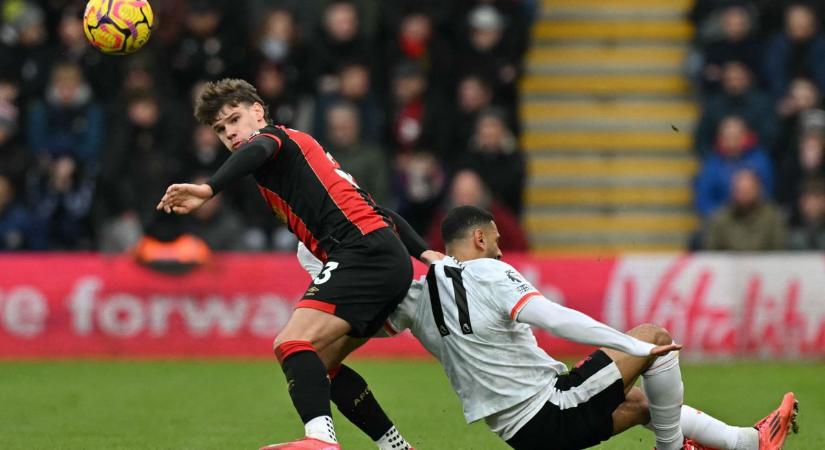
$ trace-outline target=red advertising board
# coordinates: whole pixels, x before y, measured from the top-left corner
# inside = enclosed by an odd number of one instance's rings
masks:
[[[293,306],[309,283],[309,278],[292,255],[230,254],[216,256],[208,265],[185,275],[165,275],[137,265],[127,256],[109,256],[94,254],[8,254],[0,256],[0,357],[195,357],[216,356],[271,357],[271,341],[289,317]],[[672,257],[627,257],[615,259],[558,259],[517,256],[506,259],[547,296],[623,330],[645,322],[658,323],[668,328],[685,347],[685,357],[825,357],[825,259],[818,255],[742,257],[712,255]],[[359,351],[359,355],[411,357],[427,354],[408,333],[394,338],[374,339]],[[589,349],[537,332],[540,344],[553,356],[583,355]],[[423,266],[417,266],[417,275],[423,274]]]

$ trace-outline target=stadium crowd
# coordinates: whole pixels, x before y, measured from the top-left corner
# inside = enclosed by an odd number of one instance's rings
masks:
[[[453,205],[470,203],[494,210],[503,233],[513,243],[504,250],[526,250],[527,243],[519,223],[525,172],[524,158],[518,144],[518,81],[537,4],[530,0],[166,0],[152,2],[156,24],[148,46],[127,57],[102,55],[85,41],[82,25],[83,0],[4,0],[0,8],[0,250],[97,250],[117,253],[134,248],[148,234],[161,241],[179,238],[185,229],[213,250],[294,250],[294,237],[269,213],[252,180],[220,195],[191,217],[163,218],[154,208],[169,183],[205,180],[228,155],[210,129],[192,119],[192,99],[206,81],[230,77],[244,78],[256,85],[275,123],[311,132],[380,204],[396,209],[423,235],[433,235],[439,217]]]
[[[690,16],[697,29],[694,50],[688,61],[688,70],[700,93],[701,115],[695,134],[695,150],[701,162],[695,185],[695,201],[703,226],[692,247],[710,250],[758,251],[771,250],[825,250],[825,111],[822,106],[825,89],[825,10],[821,1],[757,0],[697,0]]]
[[[242,77],[256,84],[276,123],[311,132],[380,204],[396,209],[438,248],[438,220],[454,204],[474,204],[494,211],[508,251],[528,249],[520,219],[526,170],[519,143],[518,88],[531,25],[539,8],[534,0],[168,0],[152,2],[157,22],[149,46],[127,57],[105,56],[86,43],[82,27],[83,0],[3,0],[0,9],[0,250],[98,250],[117,253],[133,248],[148,232],[164,240],[187,229],[214,250],[293,250],[294,239],[268,211],[251,180],[223,194],[192,217],[161,221],[154,208],[165,186],[173,182],[204,180],[228,155],[209,128],[191,118],[191,101],[205,81],[229,77]],[[695,203],[702,225],[689,246],[694,249],[751,251],[825,249],[825,11],[820,2],[791,0],[697,0],[690,14],[697,31],[686,69],[696,88],[702,111],[695,132],[695,153],[701,164],[695,182]]]

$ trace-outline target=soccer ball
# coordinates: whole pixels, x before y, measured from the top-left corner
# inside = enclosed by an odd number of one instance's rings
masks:
[[[154,21],[153,13],[147,0],[89,0],[86,6],[83,19],[84,32],[87,38],[92,45],[101,51],[108,54],[123,55],[133,53],[142,47],[149,39]]]

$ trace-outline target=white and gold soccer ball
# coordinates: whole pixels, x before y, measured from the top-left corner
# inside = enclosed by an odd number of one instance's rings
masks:
[[[154,22],[154,15],[147,0],[89,0],[86,6],[83,19],[84,32],[90,43],[105,54],[123,55],[135,52],[148,42]]]

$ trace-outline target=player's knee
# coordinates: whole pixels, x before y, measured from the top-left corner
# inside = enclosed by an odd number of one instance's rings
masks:
[[[628,333],[638,339],[658,345],[666,345],[672,343],[673,341],[672,337],[667,330],[659,326],[652,324],[643,324],[636,327]]]

